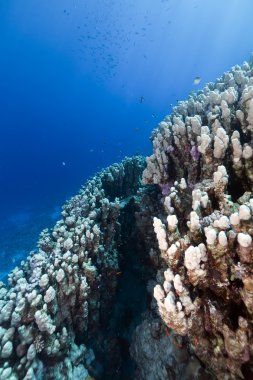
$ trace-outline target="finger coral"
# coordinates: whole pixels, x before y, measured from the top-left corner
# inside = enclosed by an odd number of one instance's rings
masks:
[[[86,344],[103,319],[107,318],[117,283],[118,259],[116,250],[120,240],[120,230],[119,215],[124,205],[120,199],[129,197],[137,191],[144,163],[141,157],[126,159],[120,164],[113,165],[87,182],[78,195],[74,197],[63,206],[62,217],[51,231],[45,230],[41,232],[37,251],[30,254],[26,262],[22,262],[20,268],[15,268],[9,275],[7,286],[0,282],[0,379],[25,379],[55,379],[59,377],[66,379],[89,379],[89,371],[96,374],[93,351]]]
[[[253,311],[253,186],[252,174],[253,138],[252,106],[253,100],[253,62],[245,63],[241,66],[235,66],[214,83],[209,83],[204,89],[173,109],[172,115],[168,116],[153,133],[153,155],[147,158],[147,167],[144,171],[143,180],[145,184],[158,184],[162,191],[167,185],[167,193],[163,194],[164,216],[154,216],[154,227],[163,263],[163,277],[154,289],[154,296],[157,301],[158,312],[167,326],[177,334],[185,337],[190,349],[213,374],[218,379],[238,379],[252,371],[253,337],[252,317]],[[171,230],[171,220],[179,220],[175,230]],[[182,182],[188,185],[182,188]]]

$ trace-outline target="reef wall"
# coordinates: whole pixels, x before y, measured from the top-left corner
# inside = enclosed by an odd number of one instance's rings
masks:
[[[99,339],[111,310],[117,284],[119,268],[118,248],[121,243],[121,227],[119,220],[121,213],[131,196],[136,193],[144,166],[144,160],[140,157],[125,159],[122,163],[113,165],[92,178],[77,195],[63,206],[62,218],[51,231],[43,230],[38,243],[38,250],[29,255],[26,262],[22,262],[20,268],[15,268],[8,278],[8,287],[0,282],[0,379],[56,379],[60,377],[66,379],[89,379],[89,372],[96,378],[101,378],[102,368],[95,360],[94,351],[88,346],[93,338]]]
[[[154,217],[154,227],[164,265],[158,272],[154,295],[161,318],[174,333],[184,337],[184,343],[218,379],[252,378],[253,331],[252,327],[253,297],[253,141],[253,70],[252,61],[241,66],[236,65],[214,83],[210,83],[199,93],[189,97],[188,101],[179,103],[153,133],[153,155],[147,159],[147,166],[143,175],[144,183],[159,184],[163,195],[164,213],[159,217]]]
[[[54,379],[58,378],[79,380],[97,379],[180,380],[205,379],[232,380],[253,378],[253,339],[252,334],[253,290],[253,66],[252,61],[234,67],[215,82],[207,84],[204,90],[190,96],[188,101],[180,102],[152,134],[153,153],[146,161],[141,157],[127,158],[96,175],[63,207],[62,218],[51,231],[42,231],[36,252],[32,252],[21,266],[10,273],[7,286],[0,282],[0,379]]]

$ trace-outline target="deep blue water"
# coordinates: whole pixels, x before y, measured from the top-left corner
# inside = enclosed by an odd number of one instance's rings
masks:
[[[253,25],[252,20],[253,4],[250,0],[55,0],[0,0],[0,129],[0,253],[1,263],[0,274],[7,271],[34,247],[40,230],[48,225],[52,226],[58,216],[57,211],[66,198],[74,195],[87,178],[102,168],[128,155],[139,153],[146,155],[151,154],[150,133],[157,124],[171,109],[178,99],[185,99],[191,90],[198,90],[207,82],[212,81],[233,65],[248,59],[252,50]],[[197,87],[192,82],[197,75],[202,79]]]

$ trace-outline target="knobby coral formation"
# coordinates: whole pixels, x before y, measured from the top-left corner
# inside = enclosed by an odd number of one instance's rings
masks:
[[[177,334],[184,337],[190,349],[218,379],[238,379],[253,373],[253,328],[252,324],[253,302],[253,134],[253,65],[245,62],[241,67],[237,65],[215,82],[207,85],[204,89],[173,109],[172,115],[164,119],[152,136],[154,150],[153,155],[147,159],[147,166],[143,175],[144,182],[158,184],[162,190],[163,195],[164,213],[160,218],[154,217],[154,226],[160,250],[164,263],[157,276],[158,283],[153,290],[160,315],[167,326]]]
[[[147,160],[147,167],[141,157],[126,158],[122,163],[113,165],[95,176],[63,207],[62,218],[51,231],[43,230],[36,250],[9,275],[8,286],[0,282],[0,379],[54,379],[60,377],[67,379],[120,379],[121,362],[125,359],[129,361],[128,348],[135,361],[135,378],[139,380],[169,379],[184,380],[216,379],[221,380],[251,379],[253,375],[253,241],[253,61],[235,67],[213,83],[209,83],[200,93],[191,95],[187,102],[180,102],[152,134],[154,152]],[[127,330],[133,330],[133,314],[136,310],[136,297],[131,296],[134,292],[147,300],[147,307],[133,336]],[[134,270],[147,286],[147,295],[135,288]],[[123,306],[116,303],[130,302],[122,318],[120,312]],[[121,265],[124,260],[129,260],[128,265]],[[144,185],[139,181],[142,174]],[[118,329],[125,329],[122,335]]]
[[[22,262],[20,268],[15,268],[9,276],[9,286],[0,283],[0,379],[30,379],[55,379],[61,377],[65,379],[89,379],[88,370],[96,374],[94,362],[94,351],[85,345],[108,315],[116,288],[118,267],[117,247],[120,243],[120,225],[118,221],[121,210],[124,206],[120,199],[129,197],[136,192],[143,169],[143,159],[138,158],[126,159],[120,164],[113,165],[88,181],[85,187],[63,207],[62,218],[55,226],[51,232],[44,230],[41,234],[38,244],[38,251],[31,253],[26,262]]]

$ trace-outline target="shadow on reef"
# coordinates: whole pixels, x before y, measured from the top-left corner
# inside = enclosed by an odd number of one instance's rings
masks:
[[[119,219],[121,227],[121,234],[118,246],[119,267],[119,271],[117,272],[118,280],[116,291],[112,301],[112,307],[109,315],[101,323],[100,331],[89,340],[88,344],[94,351],[97,360],[99,364],[97,373],[94,374],[95,379],[107,380],[111,379],[120,380],[128,380],[133,379],[136,367],[135,363],[130,354],[130,347],[135,329],[141,322],[141,314],[146,311],[148,306],[147,282],[150,277],[151,268],[148,253],[143,244],[139,239],[135,216],[139,206],[135,202],[135,197],[130,197],[121,202],[122,206]]]

